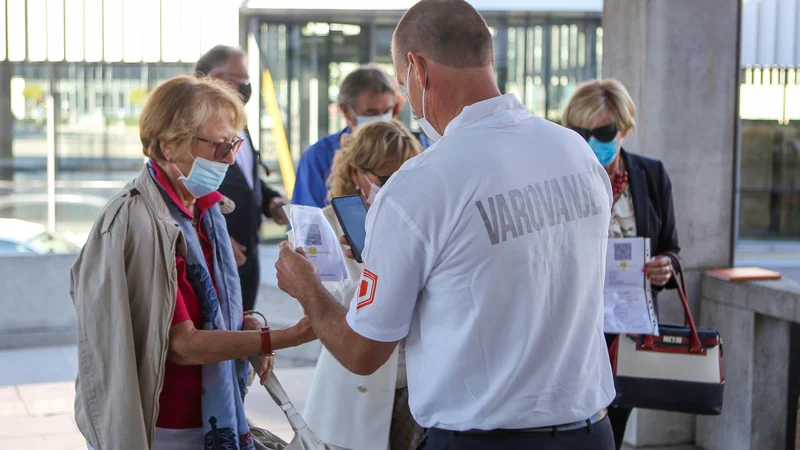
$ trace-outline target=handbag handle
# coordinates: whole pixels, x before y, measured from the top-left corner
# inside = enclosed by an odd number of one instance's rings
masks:
[[[681,300],[684,311],[685,321],[685,326],[690,327],[691,337],[691,352],[696,353],[702,353],[704,352],[695,323],[692,316],[686,292],[686,287],[685,276],[680,257],[674,252],[668,251],[661,254],[671,258],[671,267],[677,264],[677,268],[672,269],[676,278],[678,278],[676,289]]]

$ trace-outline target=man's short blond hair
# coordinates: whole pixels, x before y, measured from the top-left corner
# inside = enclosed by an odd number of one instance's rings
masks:
[[[408,64],[407,56],[409,52],[422,55],[441,65],[457,68],[474,67],[485,67],[493,64],[494,56],[492,35],[484,19],[470,4],[463,0],[421,0],[408,10],[397,25],[392,39],[392,50],[395,60]]]
[[[606,117],[613,122],[621,133],[627,134],[635,129],[635,123],[636,107],[628,91],[622,83],[614,79],[606,79],[602,80],[593,80],[580,85],[572,95],[563,113],[562,124],[566,127],[573,127],[588,128],[601,117]]]
[[[237,130],[242,130],[246,122],[244,107],[237,92],[221,80],[215,80],[206,77],[178,76],[159,85],[149,94],[139,119],[140,138],[145,156],[158,161],[163,161],[167,159],[162,151],[162,147],[170,148],[172,158],[181,157],[188,154],[193,137],[201,133],[207,121],[217,117],[228,117],[232,126]]]

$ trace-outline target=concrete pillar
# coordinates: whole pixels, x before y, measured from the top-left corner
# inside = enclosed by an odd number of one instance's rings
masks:
[[[12,167],[13,157],[13,124],[14,120],[11,108],[11,83],[12,67],[10,63],[6,62],[0,62],[0,182],[6,182],[13,181],[13,171]],[[0,185],[0,196],[10,192],[10,190],[4,186]]]
[[[603,23],[603,77],[618,78],[628,88],[637,106],[637,130],[625,139],[624,146],[630,151],[662,160],[671,178],[682,258],[687,274],[688,292],[695,317],[699,317],[701,273],[707,269],[732,265],[735,231],[735,173],[738,139],[739,32],[741,1],[732,0],[604,0]],[[693,416],[644,411],[635,411],[625,439],[638,446],[670,445],[694,442],[695,422]],[[660,295],[662,321],[674,322],[682,320],[676,295]]]

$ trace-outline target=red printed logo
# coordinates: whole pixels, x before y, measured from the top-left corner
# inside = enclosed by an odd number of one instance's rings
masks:
[[[359,290],[356,309],[359,310],[372,304],[374,301],[378,280],[378,276],[372,272],[364,268],[361,280]]]

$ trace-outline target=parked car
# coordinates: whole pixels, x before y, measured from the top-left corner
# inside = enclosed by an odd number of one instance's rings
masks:
[[[81,249],[78,245],[65,238],[46,231],[46,227],[40,224],[17,219],[0,218],[0,255],[17,254],[35,254],[39,255],[57,253],[76,253]]]
[[[57,234],[60,238],[67,239],[79,247],[83,245],[91,229],[93,223],[107,201],[107,198],[99,195],[77,194],[56,194],[55,203]],[[47,223],[47,194],[23,194],[15,193],[0,197],[0,218],[9,219],[19,219],[24,221],[43,225]]]

